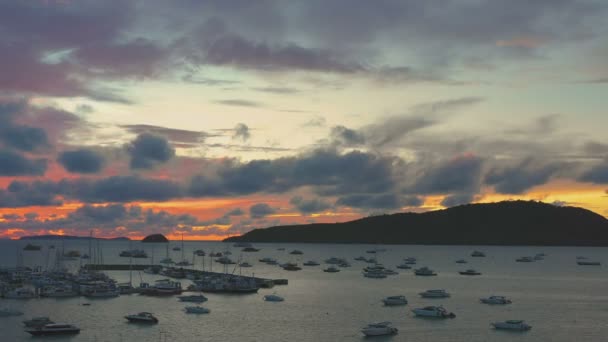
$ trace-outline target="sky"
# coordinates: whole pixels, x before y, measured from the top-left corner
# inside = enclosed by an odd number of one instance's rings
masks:
[[[521,199],[581,207],[608,216],[608,15],[608,1],[548,0],[430,0],[188,1],[135,0],[131,1],[0,0],[0,238],[47,234],[143,237],[154,232],[186,239],[220,239],[259,228],[285,224],[346,221],[366,216],[408,211],[421,212],[464,204]]]

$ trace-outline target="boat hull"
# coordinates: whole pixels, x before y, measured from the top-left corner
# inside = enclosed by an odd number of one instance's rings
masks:
[[[73,335],[78,334],[80,333],[80,329],[58,330],[54,331],[50,330],[32,329],[28,329],[30,330],[25,330],[29,333],[34,336],[47,336],[68,335]]]

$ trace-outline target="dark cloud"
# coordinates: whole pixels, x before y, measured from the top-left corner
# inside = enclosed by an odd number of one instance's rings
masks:
[[[14,181],[4,190],[0,188],[0,207],[7,208],[11,208],[35,206],[50,206],[61,205],[62,201],[57,197],[57,188],[52,184],[42,182],[26,183]]]
[[[472,194],[468,194],[465,193],[461,194],[456,194],[447,196],[442,200],[440,204],[445,207],[450,207],[471,203],[474,199],[474,195]]]
[[[246,124],[242,123],[238,123],[235,127],[233,132],[232,139],[239,139],[243,141],[246,141],[250,139],[251,135],[249,127]]]
[[[562,163],[552,163],[548,164],[536,162],[533,158],[528,158],[515,165],[502,168],[493,168],[485,175],[485,184],[493,185],[496,192],[504,194],[521,194],[533,187],[547,183],[551,177],[561,170],[566,165]]]
[[[210,86],[225,86],[239,84],[242,82],[240,81],[231,80],[217,79],[200,77],[196,77],[190,74],[183,77],[182,80],[185,82]]]
[[[585,171],[579,176],[578,180],[584,182],[592,183],[597,184],[608,184],[608,160],[598,164],[592,167]]]
[[[160,164],[168,161],[175,155],[175,151],[166,138],[146,133],[142,133],[129,145],[127,149],[131,157],[130,165],[132,169],[148,169]]]
[[[354,146],[363,145],[365,142],[365,138],[362,134],[355,130],[350,129],[340,125],[332,127],[330,134],[331,139],[333,144],[345,146]]]
[[[290,199],[290,203],[300,212],[304,214],[310,214],[324,211],[333,208],[331,204],[327,202],[317,198],[311,199],[305,199],[300,196],[295,196]]]
[[[245,214],[245,212],[240,208],[236,208],[231,210],[224,215],[229,216],[241,216]]]
[[[77,149],[79,150],[65,151],[59,154],[57,161],[68,171],[72,173],[79,173],[88,174],[97,173],[101,171],[105,163],[105,160],[101,154],[89,149]]]
[[[337,200],[336,205],[344,206],[361,209],[396,209],[402,207],[400,198],[396,194],[388,193],[383,194],[355,194],[343,196]]]
[[[2,217],[5,220],[10,221],[21,220],[22,218],[22,216],[18,214],[3,214]]]
[[[326,120],[324,117],[320,116],[316,116],[305,122],[302,126],[307,127],[324,127],[326,124]]]
[[[0,176],[40,176],[44,175],[47,169],[47,159],[29,159],[15,152],[8,150],[0,150]]]
[[[23,116],[31,109],[25,101],[0,101],[0,146],[27,152],[33,152],[45,147],[50,146],[46,132],[40,128],[15,123],[17,118]]]
[[[467,193],[478,193],[480,185],[483,160],[477,156],[469,155],[463,155],[424,170],[422,174],[416,181],[416,183],[411,190],[413,193],[426,194]]]
[[[227,99],[223,100],[218,100],[214,101],[215,103],[225,105],[231,106],[248,107],[261,107],[262,105],[261,103],[253,101],[241,99]]]
[[[285,87],[256,87],[254,88],[250,88],[255,91],[268,93],[275,94],[279,94],[283,95],[288,94],[294,94],[299,92],[301,91],[295,88]]]
[[[146,133],[149,133],[153,135],[166,137],[171,142],[182,144],[199,144],[204,142],[207,137],[216,136],[205,132],[171,128],[159,126],[140,124],[134,125],[121,125],[120,127],[125,129],[130,132],[139,135]]]
[[[424,204],[424,198],[419,196],[415,196],[409,195],[411,196],[402,196],[401,198],[401,202],[403,206],[410,207],[418,207]]]
[[[249,213],[251,218],[256,219],[263,218],[276,212],[276,210],[266,203],[257,203],[259,204],[252,205],[249,209]]]

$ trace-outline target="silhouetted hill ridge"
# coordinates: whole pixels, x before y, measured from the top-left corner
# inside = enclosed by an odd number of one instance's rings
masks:
[[[401,213],[367,217],[349,222],[280,226],[254,230],[241,236],[227,239],[227,241],[261,242],[347,243],[420,244],[465,245],[544,245],[567,246],[608,246],[608,220],[602,216],[586,209],[575,207],[561,207],[534,201],[505,201],[496,203],[469,204],[436,211],[421,213]]]

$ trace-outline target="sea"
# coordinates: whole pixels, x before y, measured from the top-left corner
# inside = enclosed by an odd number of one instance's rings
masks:
[[[209,314],[191,315],[183,311],[185,304],[174,297],[148,297],[135,294],[106,299],[92,299],[81,297],[63,299],[45,298],[24,300],[0,299],[0,306],[21,310],[26,315],[18,317],[0,317],[0,341],[50,340],[55,341],[361,341],[533,341],[608,341],[608,248],[571,247],[437,246],[409,245],[314,244],[256,243],[259,252],[243,252],[231,243],[185,241],[183,251],[172,251],[173,246],[182,246],[182,242],[171,242],[167,251],[166,245],[124,241],[101,241],[96,256],[108,264],[129,264],[129,258],[118,257],[121,250],[144,249],[151,258],[133,259],[133,263],[149,264],[168,255],[177,262],[183,258],[196,263],[192,268],[210,270],[210,258],[194,257],[193,251],[201,249],[208,253],[230,251],[232,258],[252,263],[252,268],[224,267],[216,262],[211,270],[274,279],[288,279],[288,284],[246,295],[204,294],[210,299],[202,305],[212,310]],[[32,241],[43,246],[42,251],[22,251],[26,241],[0,240],[0,267],[28,266],[55,267],[54,253],[47,248],[52,244],[57,249],[89,252],[89,244],[86,240]],[[23,331],[22,320],[35,316],[48,316],[56,322],[72,323],[81,328],[80,334],[70,337],[35,338]],[[383,279],[364,278],[361,270],[370,264],[353,259],[359,256],[374,257],[386,267],[394,269],[400,273]],[[454,319],[427,319],[414,317],[411,309],[439,304],[457,315]],[[390,321],[400,332],[395,336],[367,338],[360,331],[368,323]],[[132,280],[135,285],[163,278],[136,271],[106,271],[108,275],[120,282]],[[412,270],[401,270],[394,268],[406,257],[417,257],[417,267],[428,266],[439,274],[433,277],[415,276]],[[270,257],[282,262],[320,261],[321,266],[303,266],[302,271],[286,271],[279,267],[258,262],[262,257]],[[525,320],[533,328],[526,332],[496,331],[489,323],[511,319]],[[123,316],[143,311],[152,312],[160,321],[153,326],[129,325]],[[338,273],[325,273],[323,260],[331,257],[347,258],[352,265]],[[484,305],[478,299],[491,295],[505,295],[514,302],[509,305]],[[418,294],[429,289],[446,289],[452,297],[444,299],[423,299]],[[409,302],[406,306],[386,307],[380,300],[391,295],[405,295]],[[516,258],[546,253],[544,260],[527,263],[516,262]],[[578,266],[577,256],[602,262],[602,266]],[[285,298],[284,302],[265,302],[262,296],[275,293]],[[75,271],[87,260],[64,261],[64,266]],[[480,271],[481,276],[462,276],[458,272],[470,268]],[[483,251],[487,257],[476,258],[469,256],[473,250]],[[456,264],[456,259],[466,259],[469,264]],[[295,249],[302,250],[302,255],[288,254]],[[372,254],[365,252],[379,249],[383,251]],[[183,278],[184,288],[191,282]]]

